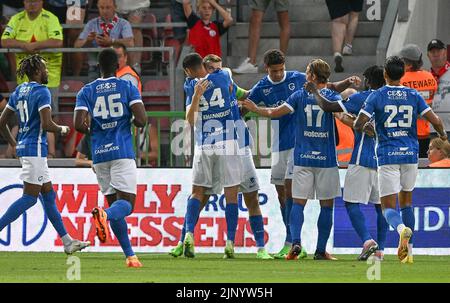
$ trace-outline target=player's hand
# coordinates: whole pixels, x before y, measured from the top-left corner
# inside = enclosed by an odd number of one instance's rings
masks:
[[[305,90],[309,93],[313,93],[317,91],[317,87],[315,83],[311,82],[306,82],[304,85]]]
[[[440,136],[439,134],[439,138],[444,141],[447,141],[448,139],[448,137],[446,133],[445,134],[444,136]]]
[[[70,130],[71,129],[67,126],[59,126],[61,127],[60,132],[61,135],[64,136],[68,134]]]
[[[349,87],[358,88],[361,84],[361,79],[357,76],[350,76],[352,77],[347,78],[348,84],[349,82]]]
[[[205,92],[208,87],[210,83],[210,81],[206,79],[201,79],[203,80],[198,81],[195,86],[194,89],[194,94],[196,94],[200,96]]]
[[[371,137],[375,137],[375,131],[374,126],[372,122],[366,122],[364,126],[363,125],[363,130],[367,135]]]
[[[238,104],[244,108],[252,112],[256,112],[258,108],[256,104],[252,101],[248,99],[240,101],[238,101]]]

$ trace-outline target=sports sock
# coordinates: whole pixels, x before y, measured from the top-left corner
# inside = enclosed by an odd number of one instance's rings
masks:
[[[377,204],[375,204],[375,208],[377,213],[377,243],[379,247],[379,250],[384,250],[387,233],[389,226],[383,214],[382,210],[381,205]]]
[[[131,243],[128,236],[128,227],[125,218],[119,218],[121,219],[111,220],[109,222],[112,230],[114,234],[118,240],[125,255],[127,257],[135,255],[135,254],[131,246]]]
[[[186,214],[185,218],[186,232],[190,232],[193,233],[199,216],[200,208],[200,203],[199,199],[191,198],[188,200]]]
[[[179,243],[185,242],[184,241],[186,234],[186,220],[184,220],[183,226],[181,232]]]
[[[400,234],[404,226],[404,225],[401,218],[399,213],[394,209],[390,208],[386,208],[385,210],[384,208],[384,216],[389,225],[396,229],[399,234]]]
[[[116,200],[108,209],[104,209],[107,215],[107,219],[111,221],[121,219],[127,216],[131,213],[132,208],[131,203],[125,200]]]
[[[50,192],[43,194],[42,195],[44,207],[45,212],[48,218],[60,237],[63,238],[67,233],[66,229],[62,221],[62,218],[60,213],[57,208],[55,201],[56,197],[56,194],[54,190],[51,190]]]
[[[299,204],[297,203],[293,203],[290,215],[290,227],[292,238],[292,243],[295,244],[301,244],[301,233],[302,227],[304,220],[304,205]]]
[[[286,229],[286,235],[285,242],[288,243],[292,243],[292,239],[290,227],[290,213],[292,208],[293,200],[292,198],[287,198],[285,202],[284,215],[283,219]]]
[[[251,229],[254,235],[255,241],[258,248],[263,248],[264,246],[264,228],[263,219],[262,215],[258,215],[254,216],[250,216],[249,218]]]
[[[320,214],[318,220],[317,227],[318,225],[318,238],[316,252],[321,253],[325,253],[326,251],[326,245],[331,231],[333,218],[333,207],[321,207]]]
[[[414,214],[413,209],[411,206],[407,206],[403,208],[401,208],[401,213],[402,221],[404,222],[405,226],[409,227],[413,232],[414,230],[415,222],[415,218]],[[409,241],[409,243],[413,243],[413,236],[412,236]]]
[[[0,219],[0,231],[2,230],[8,225],[14,221],[29,208],[36,204],[37,200],[37,197],[34,197],[30,195],[24,194],[23,193],[22,197],[17,200],[8,208],[6,212]]]
[[[236,203],[227,203],[226,206],[225,213],[227,225],[227,240],[233,241],[234,243],[238,220],[238,204]]]
[[[371,238],[370,234],[367,228],[364,215],[360,209],[360,207],[359,203],[353,203],[345,202],[345,206],[349,217],[353,227],[356,232],[362,241],[363,243]]]

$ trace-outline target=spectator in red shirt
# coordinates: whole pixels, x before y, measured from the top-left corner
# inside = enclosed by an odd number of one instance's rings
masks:
[[[226,32],[233,22],[231,15],[214,0],[197,0],[197,14],[193,12],[190,0],[183,0],[183,6],[185,15],[187,19],[187,23],[189,30],[189,35],[188,42],[194,47],[194,51],[198,53],[202,57],[203,57],[209,54],[214,54],[221,57],[221,48],[220,37]],[[211,21],[215,9],[217,10],[224,20],[222,21]]]

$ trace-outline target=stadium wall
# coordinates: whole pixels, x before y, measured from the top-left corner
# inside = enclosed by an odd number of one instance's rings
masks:
[[[191,190],[192,173],[190,169],[138,169],[138,188],[137,199],[134,211],[127,219],[131,240],[136,252],[167,253],[171,247],[176,246],[183,220],[187,199]],[[450,177],[449,170],[441,169],[422,169],[419,173],[413,197],[416,222],[414,246],[416,254],[450,255]],[[57,195],[57,205],[62,214],[63,220],[72,237],[91,241],[93,245],[86,251],[97,252],[121,252],[120,247],[116,239],[101,245],[95,235],[95,228],[91,221],[90,211],[98,204],[103,207],[104,199],[99,190],[95,175],[90,169],[76,168],[50,168],[51,173]],[[0,233],[0,251],[62,251],[62,243],[44,213],[42,203],[38,203],[16,221]],[[211,196],[210,202],[202,213],[195,233],[196,252],[223,252],[226,239],[226,223],[224,215],[224,196]],[[270,169],[258,169],[258,175],[261,187],[259,197],[265,225],[268,252],[277,252],[284,243],[285,233],[275,189],[270,183]],[[334,226],[327,248],[334,253],[359,253],[361,244],[352,228],[341,199],[337,199],[334,216]],[[20,168],[0,168],[0,175],[9,177],[0,179],[0,214],[4,213],[11,203],[22,195],[22,183],[19,179]],[[305,208],[305,221],[302,233],[302,242],[309,253],[314,253],[317,238],[316,224],[320,209],[318,201],[310,201]],[[247,210],[239,198],[240,217],[236,239],[236,252],[241,253],[255,252],[255,246],[248,221]],[[375,238],[375,212],[372,205],[361,207],[366,214],[370,230]],[[388,235],[386,253],[396,253],[396,249],[398,236],[391,230]],[[345,170],[340,170],[341,185],[344,184]]]

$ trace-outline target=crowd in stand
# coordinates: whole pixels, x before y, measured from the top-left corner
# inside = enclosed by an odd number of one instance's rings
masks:
[[[127,52],[127,47],[144,46],[143,30],[135,25],[148,23],[152,5],[159,1],[141,0],[22,0],[1,0],[3,21],[1,41],[2,48],[19,48],[23,53],[0,54],[0,91],[6,93],[10,90],[5,82],[17,80],[17,85],[28,79],[15,79],[16,64],[28,54],[51,48],[72,47],[78,48],[87,47],[99,48],[104,47],[113,47],[117,52],[121,66],[116,76],[132,81],[142,93],[143,87],[140,76],[144,71],[142,64],[143,52]],[[230,11],[220,5],[218,0],[167,0],[165,5],[170,6],[171,18],[165,21],[186,22],[187,28],[173,27],[173,39],[190,46],[203,57],[211,53],[222,57],[221,36],[225,34],[234,22]],[[403,85],[418,89],[443,121],[446,129],[450,131],[450,97],[449,90],[450,64],[447,60],[447,47],[442,41],[435,39],[428,44],[427,55],[432,67],[430,71],[422,70],[422,51],[415,45],[406,45],[399,55],[405,60],[407,72],[402,80]],[[257,52],[263,17],[272,1],[276,12],[280,29],[280,50],[289,56],[288,47],[290,35],[289,0],[247,0],[251,9],[248,30],[248,55],[240,65],[232,70],[236,73],[258,73]],[[331,20],[331,33],[335,73],[344,71],[343,56],[353,55],[352,43],[363,6],[363,0],[325,0]],[[98,77],[95,53],[76,52],[64,54],[64,63],[62,52],[42,52],[42,56],[46,59],[49,72],[49,81],[48,86],[52,95],[52,109],[55,114],[59,111],[58,95],[62,74],[77,77],[87,70],[88,80],[92,80]],[[89,156],[80,150],[85,143],[81,135],[72,130],[70,134],[63,142],[64,148],[60,151],[56,148],[58,139],[49,134],[49,157],[77,157],[81,166],[89,162]],[[424,121],[419,121],[420,156],[425,158],[430,154],[431,146],[430,139],[435,136],[435,131]],[[157,159],[159,144],[155,128],[152,124],[141,140],[152,148],[142,154],[154,164]],[[12,150],[7,147],[2,151],[3,157],[14,157]],[[11,121],[9,125],[13,133],[17,134],[17,121]],[[6,99],[1,96],[0,110],[6,105]],[[62,24],[68,25],[63,34]],[[426,83],[418,88],[416,83]]]

